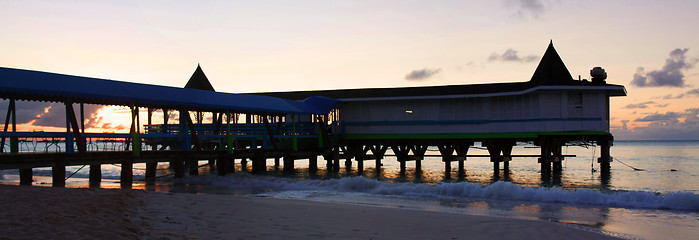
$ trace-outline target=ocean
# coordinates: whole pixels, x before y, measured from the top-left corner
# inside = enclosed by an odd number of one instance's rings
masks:
[[[528,219],[558,223],[628,239],[695,239],[699,234],[699,141],[615,141],[611,151],[613,159],[610,178],[601,178],[596,160],[600,149],[593,146],[564,146],[563,155],[577,155],[564,161],[562,175],[552,179],[542,179],[536,158],[515,158],[510,162],[509,175],[502,170],[494,176],[492,163],[486,158],[469,158],[465,163],[465,171],[459,173],[457,163],[452,163],[452,172],[447,177],[441,157],[427,157],[422,162],[422,171],[415,172],[414,162],[408,162],[406,174],[401,174],[395,157],[387,156],[380,171],[376,170],[374,161],[365,161],[363,174],[358,174],[355,161],[350,169],[345,168],[343,159],[338,173],[324,171],[325,161],[319,158],[319,172],[313,173],[308,172],[308,161],[297,159],[295,172],[289,174],[275,168],[273,159],[268,160],[268,175],[254,175],[242,170],[227,176],[207,174],[174,180],[166,164],[160,164],[158,173],[159,177],[155,185],[146,185],[142,182],[145,165],[135,163],[133,188],[159,191],[228,194],[368,205],[401,208],[413,208],[435,211]],[[73,166],[67,168],[67,187],[87,187],[88,167]],[[117,188],[120,170],[118,165],[103,165],[103,188]],[[34,169],[35,185],[50,185],[51,169]],[[2,170],[0,174],[0,184],[18,184],[17,170]],[[518,145],[511,152],[518,155],[539,154],[539,149],[529,145]],[[468,151],[470,155],[488,154],[477,144]],[[429,149],[427,154],[438,154],[437,149]],[[200,173],[210,172],[206,167],[202,167]]]

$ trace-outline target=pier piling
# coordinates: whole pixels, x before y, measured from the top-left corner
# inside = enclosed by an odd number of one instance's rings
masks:
[[[102,177],[101,170],[101,164],[91,164],[89,168],[89,186],[92,188],[99,188],[100,186],[101,181]]]
[[[155,182],[156,174],[157,165],[158,165],[157,161],[150,161],[146,163],[145,178],[146,182],[151,183]]]
[[[314,172],[316,172],[318,170],[317,165],[317,155],[313,155],[309,157],[309,171]]]
[[[254,157],[252,160],[252,172],[255,174],[261,174],[266,172],[266,159],[263,157]]]
[[[176,159],[170,162],[174,165],[172,166],[171,166],[174,172],[174,177],[177,178],[184,178],[185,174],[185,170],[184,163],[182,159]]]
[[[61,160],[54,161],[54,165],[52,169],[52,186],[55,187],[65,187],[65,176],[66,166],[65,161]]]
[[[33,175],[32,168],[22,168],[24,169],[19,169],[20,183],[20,185],[31,185],[33,180]]]
[[[284,156],[283,159],[283,171],[288,173],[289,172],[293,172],[294,170],[294,163],[295,159],[293,157],[289,156]],[[276,159],[278,159],[277,157]]]
[[[129,185],[133,182],[133,159],[131,158],[125,158],[122,160],[121,169],[121,173],[120,180],[123,188],[124,184]]]

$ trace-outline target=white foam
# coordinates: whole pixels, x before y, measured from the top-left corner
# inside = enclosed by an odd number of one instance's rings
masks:
[[[699,211],[699,195],[688,192],[676,192],[663,194],[641,191],[625,191],[605,192],[588,189],[566,189],[555,187],[524,187],[507,182],[497,182],[490,185],[471,184],[466,182],[454,183],[421,184],[415,183],[390,183],[362,177],[350,177],[338,179],[320,180],[311,180],[252,175],[243,173],[236,173],[235,175],[221,176],[201,176],[182,179],[184,183],[218,186],[236,189],[249,189],[255,192],[270,191],[315,190],[326,190],[346,192],[359,192],[386,195],[423,196],[434,197],[447,196],[451,197],[480,198],[523,201],[545,202],[600,205],[614,207],[665,209]]]

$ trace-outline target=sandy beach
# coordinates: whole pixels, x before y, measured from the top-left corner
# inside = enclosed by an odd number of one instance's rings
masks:
[[[317,239],[614,239],[610,237],[554,223],[493,217],[456,214],[418,210],[304,201],[206,194],[161,193],[132,190],[71,189],[8,186],[0,185],[0,198],[3,208],[0,218],[3,234],[0,239]]]

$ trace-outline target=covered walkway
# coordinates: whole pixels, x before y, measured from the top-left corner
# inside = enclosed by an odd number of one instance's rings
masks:
[[[198,89],[170,87],[18,69],[0,67],[0,98],[10,100],[3,130],[0,134],[0,168],[20,168],[20,180],[22,184],[32,184],[32,167],[54,167],[54,187],[65,183],[65,166],[72,164],[90,164],[90,180],[100,181],[100,163],[122,163],[122,182],[131,182],[133,162],[147,162],[146,178],[154,178],[157,162],[174,155],[185,157],[184,164],[189,166],[191,175],[197,172],[196,162],[205,156],[209,159],[227,159],[216,163],[219,173],[226,174],[235,158],[253,158],[253,170],[263,170],[265,157],[306,158],[315,157],[322,147],[326,124],[296,123],[300,116],[326,116],[340,100],[314,96],[301,100],[289,100],[273,97],[245,94],[224,93]],[[16,126],[16,101],[32,101],[57,102],[65,105],[66,119],[66,132],[18,132]],[[85,133],[83,104],[112,105],[129,107],[131,111],[131,125],[129,133]],[[64,149],[49,153],[48,146],[39,157],[36,152],[19,151],[19,142],[30,139],[49,139],[53,142],[63,143]],[[87,143],[96,140],[121,141],[126,146],[119,150],[122,154],[91,151]],[[212,123],[205,124],[198,118],[195,125],[189,112],[212,112]],[[164,117],[162,125],[151,125],[151,113],[156,109],[162,109]],[[184,176],[183,161],[172,160],[176,177]],[[148,122],[143,130],[139,113],[141,108],[148,108]],[[180,118],[173,123],[169,118],[168,111],[178,111]],[[247,118],[243,125],[238,118],[243,115]],[[153,149],[147,153],[141,149],[149,146]],[[262,159],[261,165],[256,166],[255,159]],[[9,150],[4,146],[9,137]],[[298,144],[303,141],[317,144]],[[80,107],[80,112],[76,111],[76,106]]]

